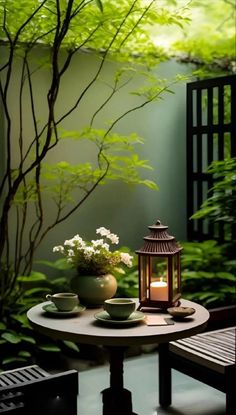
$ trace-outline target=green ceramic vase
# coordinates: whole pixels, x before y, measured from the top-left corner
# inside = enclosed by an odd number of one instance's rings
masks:
[[[106,299],[112,298],[115,294],[117,290],[117,282],[115,277],[111,274],[107,274],[99,276],[76,276],[72,278],[71,283],[71,287],[73,291],[77,293],[81,304],[90,307],[96,307],[101,306]]]

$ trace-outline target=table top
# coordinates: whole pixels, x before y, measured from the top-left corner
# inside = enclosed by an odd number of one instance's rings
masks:
[[[195,308],[196,312],[191,316],[186,318],[181,321],[174,321],[174,325],[148,326],[144,320],[141,321],[134,325],[127,325],[123,326],[117,325],[106,325],[95,319],[94,314],[104,310],[100,308],[87,309],[76,316],[70,317],[56,317],[49,315],[41,308],[50,302],[41,303],[33,307],[27,312],[27,316],[33,327],[39,332],[55,339],[71,340],[77,343],[82,343],[107,346],[129,346],[159,343],[164,343],[194,335],[202,331],[206,325],[209,318],[209,313],[205,308],[198,304],[187,300],[181,299],[181,306]],[[162,311],[158,315],[172,318],[169,314]],[[145,310],[144,314],[149,315]]]

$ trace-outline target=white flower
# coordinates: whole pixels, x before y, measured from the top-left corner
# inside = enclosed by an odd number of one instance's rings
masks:
[[[107,243],[103,243],[102,248],[108,251],[109,251],[109,245]]]
[[[75,235],[74,237],[68,240],[65,240],[64,245],[64,246],[68,246],[74,248],[72,247],[79,246],[81,247],[85,246],[85,242],[83,240],[79,235]]]
[[[73,239],[73,240],[82,246],[85,246],[86,244],[82,238],[78,235],[78,234],[74,236]]]
[[[114,244],[118,244],[119,242],[119,237],[115,234],[111,233],[107,235],[107,238]]]
[[[110,230],[109,230],[104,227],[99,227],[101,228],[96,229],[96,233],[101,235],[102,236],[106,236],[110,234]]]
[[[90,259],[95,252],[94,248],[92,247],[86,247],[84,250],[84,255],[86,259]]]
[[[132,256],[127,253],[122,253],[121,251],[120,255],[121,257],[121,261],[126,265],[129,267],[133,266],[132,265],[132,262],[133,256]]]
[[[53,252],[57,252],[64,253],[64,247],[60,245],[59,246],[55,246],[53,249]]]
[[[103,245],[104,241],[103,239],[100,239],[96,240],[92,240],[91,242],[94,247],[101,246]]]
[[[65,240],[64,243],[65,246],[69,246],[74,247],[75,243],[74,245],[74,239],[73,238],[69,240]]]
[[[119,244],[119,237],[104,227],[100,227],[96,231],[96,233],[102,236],[97,239],[89,241],[85,241],[77,234],[72,238],[65,241],[63,246],[60,245],[53,248],[53,252],[61,252],[66,258],[67,262],[79,271],[80,275],[90,275],[91,272],[99,275],[110,272],[120,264],[122,263],[127,266],[132,267],[132,257],[127,253],[123,253],[118,250],[112,252],[110,249],[110,244]]]

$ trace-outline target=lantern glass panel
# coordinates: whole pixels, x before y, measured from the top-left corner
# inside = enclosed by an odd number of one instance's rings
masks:
[[[173,294],[174,296],[178,293],[179,289],[178,284],[179,286],[178,282],[179,264],[179,256],[177,255],[173,257],[173,263],[172,261],[173,266],[172,275],[172,280]]]
[[[151,272],[150,294],[150,300],[159,301],[167,301],[168,299],[168,286],[167,282],[168,268],[168,262],[167,258],[159,257],[152,257],[151,260],[151,266],[152,274]]]
[[[148,290],[149,292],[149,279],[150,267],[149,269],[150,258],[147,256],[142,256],[141,254],[140,259],[140,278],[141,300],[143,300],[149,295]]]

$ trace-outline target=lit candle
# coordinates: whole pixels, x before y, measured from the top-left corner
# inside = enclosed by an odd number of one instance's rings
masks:
[[[150,299],[152,300],[163,301],[167,301],[168,299],[168,290],[167,283],[162,280],[162,278],[160,278],[160,281],[155,281],[150,284]]]

